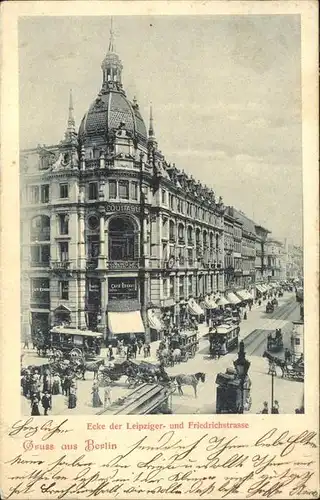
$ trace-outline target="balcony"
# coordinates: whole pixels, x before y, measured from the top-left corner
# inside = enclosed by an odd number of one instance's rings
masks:
[[[54,274],[63,275],[71,275],[72,268],[71,263],[68,259],[63,261],[50,261],[50,269]]]
[[[133,260],[108,260],[107,263],[107,269],[112,270],[138,270],[139,268],[139,262],[138,258]]]
[[[178,245],[185,245],[185,239],[183,238],[179,238],[178,241]]]
[[[89,270],[93,270],[97,268],[98,264],[98,258],[89,258],[86,263],[86,268]]]

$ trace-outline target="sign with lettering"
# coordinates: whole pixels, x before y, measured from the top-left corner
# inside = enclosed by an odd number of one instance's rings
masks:
[[[109,300],[116,299],[134,299],[138,298],[138,293],[137,278],[108,278],[108,294]]]
[[[129,213],[134,214],[139,214],[140,212],[140,206],[139,204],[135,204],[113,203],[107,203],[106,206],[106,211],[109,212]]]

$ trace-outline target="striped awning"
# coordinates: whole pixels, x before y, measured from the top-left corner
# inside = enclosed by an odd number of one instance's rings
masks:
[[[230,304],[230,302],[223,296],[222,296],[218,298],[217,297],[216,301],[219,307],[220,306],[225,306]]]
[[[247,290],[238,290],[237,289],[236,294],[241,300],[244,300],[242,301],[248,300],[248,295],[246,291]]]
[[[203,315],[204,313],[203,309],[197,303],[194,299],[190,299],[188,303],[188,307],[191,314],[199,316],[199,315]]]
[[[103,333],[99,332],[95,332],[87,330],[82,330],[69,328],[59,327],[61,326],[56,326],[51,329],[51,333],[55,333],[65,335],[75,335],[79,336],[96,337],[101,337]]]
[[[139,333],[145,333],[145,330],[141,316],[140,311],[132,311],[130,312],[108,312],[108,325],[110,332],[114,335],[120,334]]]
[[[204,305],[206,309],[217,309],[218,307],[218,306],[214,300],[213,297],[209,296],[206,296],[204,301]]]
[[[162,325],[160,319],[157,317],[155,312],[151,309],[150,308],[147,312],[148,321],[150,328],[159,331],[162,329]]]
[[[256,285],[256,291],[257,289],[260,293],[264,293],[265,291],[262,286],[263,285]]]
[[[241,301],[234,293],[230,292],[231,293],[227,293],[227,300],[230,302],[228,303],[235,304],[239,304]]]

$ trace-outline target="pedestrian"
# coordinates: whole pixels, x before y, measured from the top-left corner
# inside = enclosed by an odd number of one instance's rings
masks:
[[[148,354],[148,348],[146,342],[143,346],[143,350],[144,358],[147,358]]]
[[[43,376],[43,388],[42,393],[49,392],[51,391],[51,379],[49,370],[46,370]]]
[[[268,414],[269,412],[268,407],[268,403],[265,401],[263,404],[263,408],[261,412],[263,414]]]
[[[133,357],[136,358],[138,349],[137,344],[135,341],[132,346],[132,349]]]
[[[52,395],[57,395],[61,393],[61,379],[59,374],[57,373],[53,375],[52,390]]]
[[[36,396],[32,396],[31,401],[31,416],[40,416],[39,405],[39,400]]]
[[[27,397],[28,393],[27,384],[27,378],[25,374],[23,376],[22,374],[21,381],[22,392],[24,397]]]
[[[147,343],[147,356],[150,357],[151,355],[151,347],[149,343]]]
[[[25,335],[24,342],[24,349],[29,349],[29,339],[28,335]]]
[[[99,386],[97,382],[96,381],[93,383],[92,390],[92,406],[96,408],[102,406],[102,402],[99,393]]]
[[[285,348],[285,362],[289,364],[291,363],[291,358],[292,358],[290,350],[287,348]]]
[[[114,359],[113,354],[113,349],[111,343],[108,347],[109,361],[113,360]]]
[[[258,305],[261,306],[261,299],[258,300]]]
[[[272,414],[279,414],[279,404],[277,400],[275,400],[272,408],[271,411]]]
[[[104,408],[105,408],[109,405],[107,404],[111,404],[111,388],[109,384],[108,383],[105,387],[104,392]]]
[[[48,391],[44,391],[46,392],[44,393],[41,400],[42,406],[44,409],[44,415],[47,416],[48,414],[48,410],[51,409],[52,405],[51,404],[51,396]]]
[[[249,311],[253,310],[252,309],[252,304],[253,303],[249,302]]]
[[[245,310],[243,318],[245,320],[247,320],[247,313]]]
[[[141,350],[143,346],[143,343],[141,339],[139,339],[137,344],[138,350],[138,355],[142,354],[141,353]]]
[[[76,408],[77,400],[77,390],[75,386],[71,386],[69,390],[68,403],[68,407],[69,409],[73,409]]]

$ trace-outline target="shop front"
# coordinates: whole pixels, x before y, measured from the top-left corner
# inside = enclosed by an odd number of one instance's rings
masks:
[[[141,308],[138,298],[138,283],[136,277],[108,277],[108,284],[107,325],[107,344],[115,345],[119,339],[127,343],[131,342],[134,338],[145,341],[145,326],[142,319]]]

